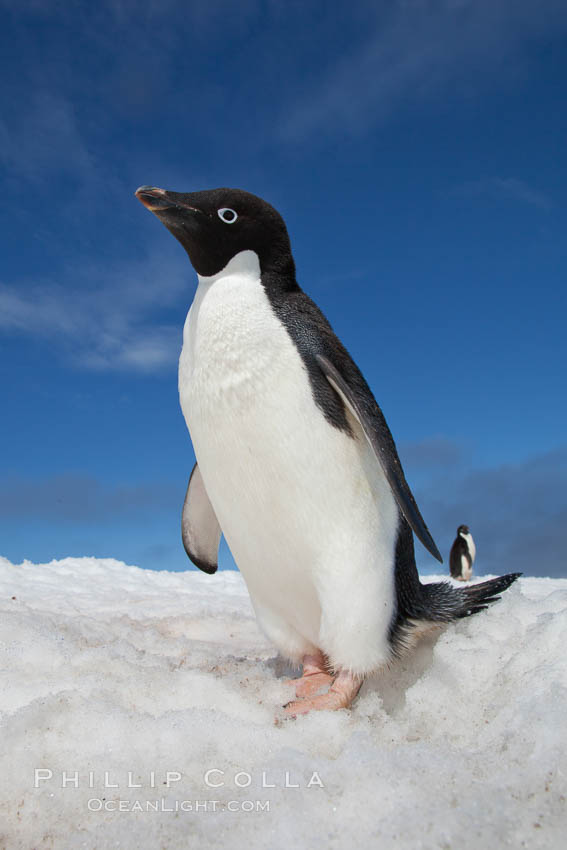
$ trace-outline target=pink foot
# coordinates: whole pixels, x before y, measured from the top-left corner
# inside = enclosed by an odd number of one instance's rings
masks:
[[[315,694],[324,687],[328,687],[333,682],[333,677],[328,673],[327,669],[328,661],[322,652],[319,651],[315,654],[303,656],[303,672],[300,678],[288,680],[286,683],[295,687],[296,696],[301,698]]]
[[[296,697],[306,697],[315,694],[323,688],[328,688],[334,678],[328,673],[328,658],[319,650],[312,655],[303,655],[303,672],[299,679],[288,679],[286,684],[294,686]]]
[[[311,696],[315,694],[323,688],[327,688],[331,685],[333,680],[332,676],[327,673],[313,673],[306,674],[296,681],[295,686],[296,697],[301,698]]]
[[[334,680],[328,693],[314,696],[310,698],[290,702],[284,707],[286,715],[293,716],[307,713],[313,710],[336,710],[350,707],[362,684],[362,679],[342,670]]]

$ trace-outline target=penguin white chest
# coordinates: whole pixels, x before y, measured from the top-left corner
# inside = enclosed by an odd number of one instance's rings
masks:
[[[380,666],[389,657],[388,630],[394,611],[393,561],[399,515],[391,491],[355,419],[349,418],[355,439],[329,425],[313,399],[307,371],[293,342],[272,309],[261,282],[258,258],[248,250],[236,256],[217,276],[202,278],[186,322],[179,372],[180,400],[207,492],[231,551],[246,581],[261,626],[284,653],[295,659],[316,646],[327,652],[335,662],[362,673]]]
[[[474,541],[471,533],[466,533],[460,532],[460,536],[466,541],[469,553],[471,558],[471,563],[474,563],[476,555],[476,549]]]

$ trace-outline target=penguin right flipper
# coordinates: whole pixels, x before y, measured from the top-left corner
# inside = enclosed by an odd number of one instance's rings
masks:
[[[416,535],[425,547],[438,561],[442,563],[442,557],[423,519],[404,475],[394,442],[376,403],[368,390],[368,397],[361,401],[338,370],[327,357],[316,353],[316,361],[331,385],[358,422],[383,470],[399,508]]]
[[[200,569],[209,574],[214,574],[218,568],[218,550],[222,532],[213,508],[211,504],[197,463],[195,463],[189,481],[182,512],[182,539],[185,550],[190,560]]]

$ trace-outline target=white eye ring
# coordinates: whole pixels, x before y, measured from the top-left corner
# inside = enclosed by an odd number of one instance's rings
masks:
[[[224,223],[231,224],[235,223],[238,217],[237,213],[233,209],[227,208],[222,208],[217,211],[219,217]]]

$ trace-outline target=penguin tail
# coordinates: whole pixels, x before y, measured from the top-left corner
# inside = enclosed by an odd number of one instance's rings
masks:
[[[421,608],[419,619],[441,624],[473,615],[485,609],[494,602],[500,599],[500,594],[522,575],[522,573],[512,573],[484,582],[464,587],[455,587],[448,582],[442,582],[427,584],[421,586],[422,593]]]
[[[403,609],[398,611],[398,615],[391,628],[390,641],[394,658],[399,658],[415,646],[421,636],[436,630],[453,621],[473,615],[485,609],[491,604],[500,599],[500,594],[523,574],[513,573],[477,584],[461,587],[456,587],[447,581],[425,584],[419,583],[419,589],[415,587],[416,594],[412,594],[411,602],[407,599]]]

